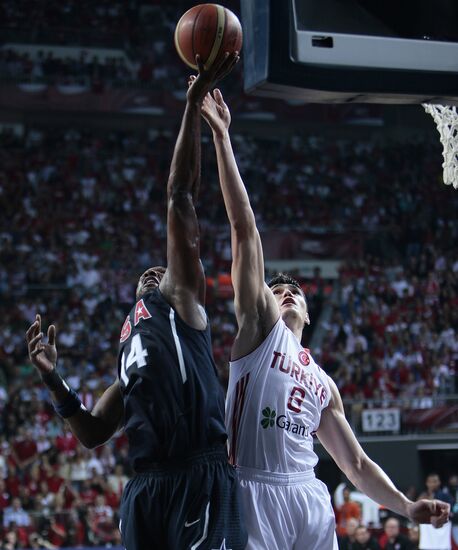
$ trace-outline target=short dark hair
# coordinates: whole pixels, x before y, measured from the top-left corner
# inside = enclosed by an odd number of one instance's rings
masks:
[[[305,299],[305,294],[301,286],[298,281],[289,275],[284,273],[279,272],[274,276],[267,282],[268,287],[271,288],[277,285],[283,284],[286,285],[291,285],[296,287],[301,291]]]

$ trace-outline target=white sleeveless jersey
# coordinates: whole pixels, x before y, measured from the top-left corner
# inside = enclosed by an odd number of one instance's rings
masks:
[[[284,473],[301,472],[314,467],[319,460],[313,450],[313,433],[318,429],[322,410],[328,405],[330,398],[330,389],[326,373],[314,362],[308,349],[302,347],[293,333],[280,317],[267,337],[258,348],[246,356],[230,363],[229,384],[226,401],[226,424],[228,431],[231,462],[235,465],[267,471]]]

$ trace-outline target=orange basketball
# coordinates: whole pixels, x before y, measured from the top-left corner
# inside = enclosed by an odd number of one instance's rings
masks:
[[[240,21],[234,13],[228,9],[217,4],[200,4],[189,9],[179,20],[175,30],[174,40],[177,51],[182,60],[190,67],[196,70],[195,56],[199,54],[207,69],[226,52],[232,53],[241,50],[243,37]]]

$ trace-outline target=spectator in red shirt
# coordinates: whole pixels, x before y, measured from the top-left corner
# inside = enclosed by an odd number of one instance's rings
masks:
[[[35,416],[41,426],[45,426],[50,419],[51,419],[52,415],[48,408],[49,405],[46,402],[38,400],[34,402],[34,406],[36,409]]]
[[[72,432],[66,430],[64,433],[56,437],[55,446],[59,452],[59,453],[63,453],[67,455],[73,455],[78,443],[75,437]]]
[[[66,530],[65,525],[61,522],[53,515],[50,516],[49,534],[48,538],[50,543],[58,547],[62,547],[65,542],[67,534]]]
[[[10,498],[10,496],[6,488],[4,480],[0,478],[0,512],[9,506]]]
[[[352,397],[356,392],[358,388],[353,380],[352,376],[348,371],[345,375],[345,376],[343,384],[339,388],[341,396],[344,398],[347,397]]]
[[[32,496],[37,494],[40,488],[40,484],[42,480],[40,469],[38,463],[32,465],[28,474],[25,478],[26,484],[29,491]]]
[[[351,501],[350,496],[350,490],[347,486],[343,490],[343,496],[344,502],[336,511],[337,525],[336,529],[338,536],[342,537],[347,534],[346,527],[347,523],[350,518],[353,518],[359,522],[361,517],[361,513],[360,506],[355,502]]]
[[[114,524],[113,519],[113,511],[111,507],[106,504],[104,495],[97,495],[93,508],[90,510],[89,519],[89,524],[95,536],[96,542],[101,543],[107,543],[112,542],[113,536],[113,528]]]
[[[13,441],[11,448],[11,456],[18,467],[23,470],[29,467],[38,457],[38,450],[30,429],[23,426],[20,426],[18,430],[18,436]]]
[[[79,492],[79,496],[84,505],[90,505],[94,503],[97,493],[92,486],[90,480],[84,480],[81,485]]]
[[[119,497],[113,490],[109,484],[107,482],[104,494],[106,504],[112,508],[113,509],[117,509],[119,506],[120,501]]]
[[[50,467],[47,472],[47,476],[46,479],[49,489],[52,493],[57,493],[59,490],[64,481],[52,467]]]
[[[19,494],[20,480],[18,475],[16,466],[11,463],[8,467],[8,474],[5,480],[5,485],[7,491],[11,497],[17,497]]]
[[[86,529],[84,524],[78,516],[77,510],[73,509],[68,512],[69,513],[66,525],[67,525],[67,543],[73,546],[82,546],[85,541],[86,535]]]

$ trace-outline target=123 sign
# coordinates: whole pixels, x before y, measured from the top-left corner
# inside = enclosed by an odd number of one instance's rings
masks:
[[[388,408],[386,409],[370,409],[362,411],[362,428],[364,432],[378,432],[383,431],[400,432],[400,410],[396,408]]]

